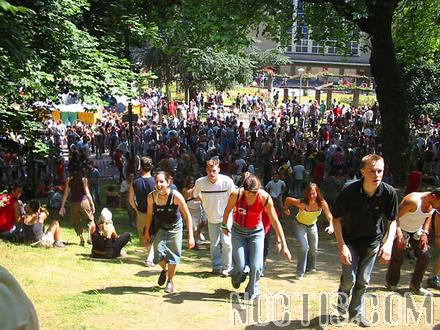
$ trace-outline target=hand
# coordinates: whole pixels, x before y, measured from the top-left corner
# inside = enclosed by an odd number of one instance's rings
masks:
[[[331,235],[332,234],[334,233],[334,228],[332,224],[331,224],[325,228],[325,232],[326,232]]]
[[[59,211],[59,215],[63,217],[64,217],[65,213],[65,207],[61,207]]]
[[[404,236],[400,228],[396,230],[396,234],[397,246],[398,249],[402,249],[402,250],[406,249],[407,245],[407,240]]]
[[[420,236],[419,245],[419,246],[422,251],[426,251],[428,247],[428,235],[425,233],[424,233]]]
[[[222,233],[227,236],[229,236],[230,232],[229,229],[223,228],[222,229]]]
[[[283,210],[285,215],[290,216],[291,213],[289,208],[284,208]]]
[[[145,230],[143,237],[144,240],[147,245],[149,245],[151,237],[150,238],[149,230]]]
[[[92,214],[95,214],[95,207],[93,203],[91,206],[92,212]]]
[[[388,264],[390,260],[391,256],[392,245],[388,244],[385,244],[380,248],[379,253],[379,258],[380,256],[379,263],[382,264]]]
[[[340,262],[343,264],[347,265],[351,265],[352,263],[352,258],[351,253],[347,245],[344,244],[340,250],[339,248],[339,254]]]
[[[187,248],[190,249],[194,248],[195,244],[194,236],[192,235],[191,234],[188,238],[187,244]]]
[[[292,262],[292,257],[290,252],[288,248],[287,247],[286,245],[282,250],[282,253],[286,258],[289,262]]]

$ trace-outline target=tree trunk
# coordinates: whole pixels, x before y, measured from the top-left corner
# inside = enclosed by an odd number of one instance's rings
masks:
[[[396,183],[402,184],[405,179],[409,162],[408,145],[409,134],[408,119],[408,111],[399,69],[397,62],[393,44],[391,30],[391,24],[392,14],[376,11],[376,26],[370,34],[371,38],[372,48],[370,60],[372,74],[374,77],[377,85],[376,90],[379,107],[382,119],[381,128],[381,139],[383,146],[383,153],[385,161],[394,177]]]

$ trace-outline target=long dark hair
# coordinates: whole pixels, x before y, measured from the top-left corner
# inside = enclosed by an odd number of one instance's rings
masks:
[[[310,203],[309,196],[310,191],[313,189],[315,189],[317,196],[316,200],[319,207],[321,207],[323,202],[325,201],[323,196],[318,186],[314,183],[309,183],[306,187],[303,192],[303,195],[304,197],[302,201],[307,205]]]

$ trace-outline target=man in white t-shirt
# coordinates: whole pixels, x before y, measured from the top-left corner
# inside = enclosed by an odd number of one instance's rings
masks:
[[[293,194],[296,198],[300,198],[301,194],[301,192],[304,180],[305,172],[305,168],[303,164],[299,163],[293,167]]]
[[[275,174],[272,180],[268,182],[265,188],[269,193],[273,200],[276,211],[280,214],[277,215],[282,218],[282,198],[284,191],[286,187],[285,182],[279,178],[279,174]]]
[[[231,237],[223,234],[221,227],[224,211],[226,207],[230,193],[236,188],[232,180],[227,176],[220,174],[219,159],[216,157],[207,161],[206,169],[207,175],[196,180],[193,192],[193,196],[200,199],[207,216],[208,222],[208,228],[210,239],[210,249],[212,264],[214,274],[220,274],[228,276],[232,268],[232,250]],[[232,217],[230,216],[228,223],[229,229],[232,225]]]

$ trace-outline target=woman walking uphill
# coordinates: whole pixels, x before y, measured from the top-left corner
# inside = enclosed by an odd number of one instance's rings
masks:
[[[246,172],[243,183],[243,187],[236,190],[231,193],[223,217],[222,229],[227,236],[229,233],[227,222],[230,213],[233,209],[233,223],[231,231],[233,268],[231,274],[231,279],[233,287],[238,289],[241,283],[245,281],[247,276],[246,268],[249,268],[249,282],[246,288],[246,292],[249,299],[254,299],[258,297],[258,288],[257,281],[259,280],[263,267],[263,261],[264,239],[265,235],[262,220],[263,211],[266,210],[276,234],[277,239],[276,242],[278,251],[283,253],[286,258],[291,262],[291,255],[286,243],[283,230],[277,216],[272,199],[268,193],[261,189],[261,181],[255,176]]]
[[[67,199],[70,193],[70,206],[71,220],[76,233],[80,238],[80,245],[84,247],[85,243],[83,235],[83,229],[80,220],[83,219],[87,221],[88,229],[88,241],[91,245],[90,235],[90,231],[94,221],[95,206],[89,189],[87,177],[84,173],[85,169],[80,161],[72,161],[69,170],[71,174],[66,181],[64,192],[59,213],[62,218],[65,214],[65,206]]]
[[[284,210],[285,214],[290,215],[289,206],[293,205],[299,210],[293,223],[294,233],[300,246],[298,253],[297,269],[296,274],[297,279],[302,279],[306,271],[316,272],[316,257],[318,245],[318,231],[316,223],[320,214],[323,210],[326,217],[329,222],[329,226],[325,229],[330,235],[334,231],[332,222],[333,218],[328,205],[316,184],[310,183],[304,191],[304,199],[296,199],[291,197],[287,197],[284,203]]]
[[[171,294],[174,290],[173,278],[176,272],[177,265],[180,261],[182,248],[183,226],[180,212],[186,221],[186,227],[188,231],[188,241],[187,245],[189,249],[194,247],[193,229],[191,216],[183,196],[175,190],[170,189],[170,175],[160,170],[155,177],[155,191],[149,193],[147,200],[147,217],[144,238],[145,242],[150,242],[150,228],[154,216],[154,227],[158,226],[157,233],[154,233],[156,228],[153,228],[154,240],[153,244],[154,248],[154,256],[153,263],[160,265],[162,269],[158,281],[158,285],[162,286],[167,281],[165,292]]]

